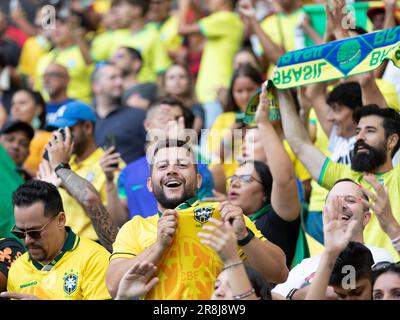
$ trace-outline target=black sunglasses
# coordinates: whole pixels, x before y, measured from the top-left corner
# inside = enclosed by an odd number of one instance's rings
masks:
[[[50,223],[51,221],[55,219],[58,215],[56,215],[49,219],[49,220],[42,228],[34,230],[22,231],[18,229],[15,225],[13,226],[10,232],[15,236],[20,239],[25,239],[27,234],[31,238],[37,240],[41,238],[41,234]]]
[[[382,262],[375,263],[371,268],[371,269],[373,272],[382,271],[392,266],[399,267],[400,267],[400,261],[394,263],[387,261],[380,261]]]

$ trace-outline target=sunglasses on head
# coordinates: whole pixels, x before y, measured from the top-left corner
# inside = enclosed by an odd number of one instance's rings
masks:
[[[399,267],[400,267],[400,261],[394,263],[387,261],[380,261],[382,262],[375,263],[371,268],[372,271],[374,272],[378,271],[382,271],[392,266]]]
[[[25,239],[27,234],[30,238],[31,238],[36,240],[41,238],[41,234],[50,223],[51,221],[55,219],[58,215],[56,215],[49,219],[49,220],[44,226],[39,229],[33,230],[24,231],[20,230],[14,225],[12,228],[10,232],[15,236],[20,239]]]

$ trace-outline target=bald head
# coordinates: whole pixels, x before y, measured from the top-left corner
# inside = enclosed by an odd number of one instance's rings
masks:
[[[43,83],[45,91],[47,92],[51,100],[59,100],[58,97],[63,97],[63,98],[67,96],[67,90],[69,82],[69,77],[68,70],[63,66],[59,64],[54,63],[50,63],[45,70],[43,77]]]

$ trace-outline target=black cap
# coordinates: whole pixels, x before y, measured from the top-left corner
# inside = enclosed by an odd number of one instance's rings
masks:
[[[2,127],[0,131],[0,135],[5,133],[9,133],[17,130],[21,130],[25,132],[28,136],[31,141],[34,136],[34,130],[31,125],[28,124],[19,120],[8,120]]]

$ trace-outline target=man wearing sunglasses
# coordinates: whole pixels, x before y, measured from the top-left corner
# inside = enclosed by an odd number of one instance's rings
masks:
[[[22,185],[14,192],[13,197],[14,212],[16,224],[11,231],[14,235],[22,240],[26,248],[27,252],[14,262],[9,270],[7,286],[7,292],[1,293],[1,297],[6,298],[28,300],[36,299],[57,300],[63,300],[110,299],[109,294],[105,285],[105,275],[108,264],[109,253],[102,247],[93,241],[77,236],[69,227],[65,227],[66,219],[60,194],[55,186],[49,183],[37,180],[33,180]]]

